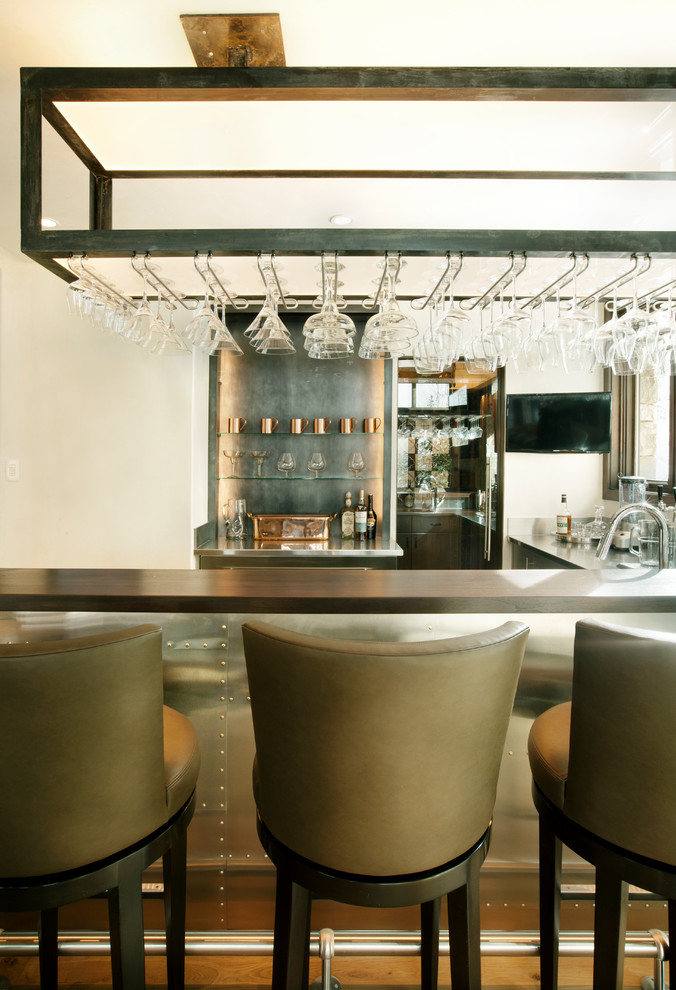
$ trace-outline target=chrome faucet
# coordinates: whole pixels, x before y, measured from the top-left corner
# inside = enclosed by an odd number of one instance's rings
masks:
[[[652,517],[658,524],[659,555],[658,560],[659,569],[668,568],[669,564],[669,530],[667,521],[664,515],[658,508],[647,502],[628,503],[618,509],[611,518],[608,525],[608,529],[599,543],[595,556],[600,559],[606,558],[611,545],[613,536],[620,522],[629,514],[640,511]]]

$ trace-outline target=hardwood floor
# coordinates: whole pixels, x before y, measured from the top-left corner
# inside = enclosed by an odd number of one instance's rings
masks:
[[[186,962],[186,990],[199,990],[210,987],[229,987],[233,990],[256,990],[270,986],[271,960],[269,956],[223,956],[188,956]],[[419,960],[414,957],[379,958],[337,957],[333,959],[332,972],[346,990],[370,990],[375,987],[402,990],[418,987]],[[538,958],[488,958],[482,960],[483,990],[500,990],[504,988],[523,990],[539,987]],[[108,957],[64,957],[59,960],[59,984],[61,988],[84,988],[107,987],[111,986],[110,965]],[[39,988],[38,959],[32,956],[16,957],[0,957],[0,978],[8,980],[11,987]],[[560,988],[591,988],[591,959],[564,959],[560,962]],[[652,976],[652,961],[635,959],[626,960],[624,988],[640,988],[642,977]],[[164,958],[152,956],[146,959],[146,979],[148,988],[161,988],[166,985]],[[450,988],[448,957],[441,957],[439,988]],[[321,961],[315,957],[311,961],[311,980],[321,975]]]

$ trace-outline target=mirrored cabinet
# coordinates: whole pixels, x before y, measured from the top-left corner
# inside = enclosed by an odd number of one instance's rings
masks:
[[[401,361],[398,370],[397,397],[396,480],[397,504],[397,540],[404,549],[402,566],[412,568],[471,568],[495,566],[501,558],[497,531],[498,503],[500,497],[496,436],[499,390],[497,371],[476,371],[460,360],[442,374],[433,378],[418,375],[412,361]]]

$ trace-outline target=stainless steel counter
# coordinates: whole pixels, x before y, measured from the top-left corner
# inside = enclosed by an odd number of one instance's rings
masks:
[[[552,534],[537,534],[530,533],[522,535],[510,533],[509,542],[516,546],[523,548],[526,552],[533,551],[535,555],[543,557],[564,568],[576,568],[596,570],[610,568],[635,568],[644,573],[649,573],[649,568],[642,568],[635,556],[626,551],[622,551],[611,548],[606,559],[601,561],[596,556],[597,543],[587,544],[573,544],[562,541]]]
[[[250,537],[237,541],[220,537],[214,541],[209,541],[194,549],[200,568],[258,567],[309,566],[327,567],[396,568],[396,558],[402,556],[404,550],[393,540],[384,540],[378,536],[373,542],[361,544],[354,540],[343,540],[339,537],[332,537],[327,540],[307,541],[290,540],[274,541],[255,541]]]

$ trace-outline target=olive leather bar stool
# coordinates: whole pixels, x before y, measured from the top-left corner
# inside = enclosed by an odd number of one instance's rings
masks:
[[[622,990],[628,883],[667,898],[670,945],[676,945],[676,734],[673,729],[676,710],[676,635],[624,627],[585,618],[576,624],[572,700],[543,712],[532,724],[528,745],[535,805],[539,815],[541,964],[541,987],[546,990],[557,987],[562,843],[596,868],[593,990]]]
[[[408,643],[351,641],[296,633],[254,620],[242,625],[255,737],[254,788],[260,840],[277,870],[272,990],[296,990],[308,984],[312,897],[365,906],[394,907],[421,905],[421,983],[428,990],[437,986],[441,897],[447,896],[453,989],[481,987],[479,869],[487,853],[499,770],[528,632],[526,625],[512,621],[490,631],[443,640]]]
[[[122,990],[141,990],[145,985],[142,870],[163,857],[168,985],[171,990],[182,990],[184,983],[186,888],[186,830],[193,813],[200,758],[197,737],[191,722],[182,714],[163,705],[161,630],[151,624],[69,640],[0,646],[0,722],[3,738],[1,769],[3,808],[0,817],[0,910],[6,912],[39,911],[40,986],[49,990],[58,986],[57,959],[58,907],[106,892],[108,898],[113,986]]]

